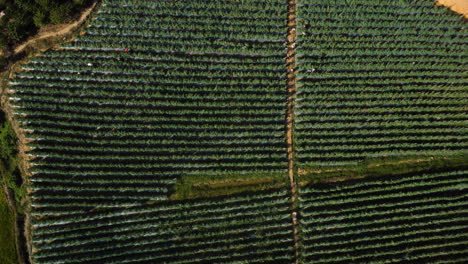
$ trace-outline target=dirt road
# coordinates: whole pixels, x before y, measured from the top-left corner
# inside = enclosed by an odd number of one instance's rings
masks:
[[[14,54],[17,54],[21,52],[30,45],[39,40],[44,39],[51,37],[57,37],[65,35],[76,29],[78,27],[83,23],[94,9],[97,2],[96,1],[93,5],[84,11],[78,20],[73,22],[74,23],[60,25],[58,26],[53,26],[41,32],[15,48],[14,50]]]

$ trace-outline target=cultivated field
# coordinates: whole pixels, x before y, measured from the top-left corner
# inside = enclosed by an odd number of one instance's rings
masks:
[[[463,263],[467,256],[468,231],[467,195],[467,170],[456,170],[443,172],[415,174],[378,179],[350,181],[337,184],[319,184],[305,187],[300,190],[303,242],[304,263],[380,263],[385,262],[408,263]]]
[[[105,0],[75,40],[28,60],[10,82],[10,104],[30,143],[31,186],[32,263],[367,263],[398,262],[462,263],[468,254],[466,218],[468,175],[467,36],[462,17],[426,1],[233,0],[201,1]]]
[[[62,214],[58,217],[50,217],[37,223],[33,242],[40,250],[34,255],[35,263],[286,263],[292,263],[294,255],[292,229],[289,211],[289,194],[287,190],[275,190],[253,194],[230,196],[226,198],[176,202],[166,202],[155,205],[142,205],[124,209],[106,210],[87,213]]]
[[[137,205],[150,200],[165,200],[177,178],[188,175],[214,178],[234,174],[247,178],[287,174],[284,136],[284,114],[286,110],[284,59],[284,36],[287,28],[280,23],[285,19],[284,4],[279,0],[256,3],[246,2],[242,4],[229,1],[220,1],[210,7],[200,0],[192,3],[164,1],[155,6],[153,2],[140,1],[129,3],[125,1],[113,1],[100,8],[83,35],[59,50],[51,51],[33,59],[17,74],[14,98],[22,98],[14,104],[23,108],[14,110],[33,132],[29,137],[37,140],[29,145],[36,148],[30,153],[35,156],[32,181],[36,197],[34,204],[44,209],[74,205],[86,210],[98,207],[119,207],[125,205]],[[247,28],[256,15],[265,19],[261,28]],[[66,199],[66,205],[60,205]]]
[[[468,51],[466,44],[467,36],[459,17],[445,15],[446,9],[435,9],[430,2],[420,1],[391,3],[393,1],[354,1],[348,6],[339,1],[302,0],[298,13],[298,90],[296,109],[296,140],[299,168],[318,167],[333,167],[352,164],[369,157],[399,156],[425,154],[439,155],[468,148],[467,117],[467,102],[463,99],[468,95],[466,66]]]

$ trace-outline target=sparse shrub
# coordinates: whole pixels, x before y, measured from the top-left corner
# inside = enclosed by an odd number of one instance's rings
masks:
[[[68,3],[61,4],[51,8],[50,13],[50,22],[53,24],[58,24],[63,23],[65,18],[66,18],[70,15],[73,8],[74,7],[72,2],[68,2]]]
[[[47,20],[47,16],[46,13],[40,10],[36,12],[33,18],[35,26],[40,27],[41,27],[46,24]]]

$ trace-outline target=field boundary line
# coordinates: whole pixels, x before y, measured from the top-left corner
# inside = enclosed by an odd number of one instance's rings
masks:
[[[291,193],[291,217],[293,229],[295,258],[294,263],[298,264],[300,257],[299,234],[299,230],[297,218],[298,214],[297,210],[298,206],[298,202],[297,185],[295,177],[297,174],[294,161],[295,160],[294,137],[294,106],[296,91],[296,76],[295,72],[296,68],[296,24],[297,26],[296,16],[297,0],[287,0],[287,26],[286,45],[287,49],[286,60],[287,82],[287,102],[286,125],[286,138],[288,162],[288,175],[290,183]]]
[[[29,178],[33,175],[30,172],[30,156],[26,153],[31,150],[28,146],[29,141],[27,137],[27,133],[22,129],[14,113],[14,110],[9,100],[9,89],[7,85],[9,74],[15,70],[13,68],[4,72],[0,73],[0,108],[5,114],[7,120],[11,125],[17,139],[17,148],[19,160],[18,162],[18,166],[24,184],[30,184]],[[23,258],[21,263],[32,263],[31,252],[31,234],[30,215],[29,213],[31,201],[29,196],[27,193],[24,203],[25,203],[24,222],[23,226],[25,231],[20,233],[16,231],[20,229],[16,227],[14,231],[16,232],[15,237],[17,240],[23,236],[26,242],[27,242],[25,246],[26,250],[25,252],[19,252],[22,247],[18,247],[18,258],[19,257]],[[18,216],[16,213],[15,218],[16,218],[15,222],[18,223]],[[28,194],[30,188],[26,188]]]
[[[12,60],[11,64],[4,71],[0,72],[0,109],[5,112],[7,120],[11,124],[17,138],[18,146],[19,165],[24,184],[30,184],[30,177],[32,177],[30,170],[31,166],[30,162],[32,158],[28,153],[31,149],[28,145],[31,141],[28,137],[29,132],[23,130],[14,113],[14,108],[10,103],[9,99],[11,91],[9,89],[8,80],[12,78],[14,72],[19,71],[20,65],[24,63],[30,56],[23,58],[17,56],[30,48],[35,51],[43,51],[52,48],[57,44],[65,42],[60,38],[64,38],[71,34],[73,35],[84,24],[101,0],[93,0],[93,2],[87,9],[83,10],[79,18],[71,23],[62,25],[63,27],[58,31],[49,31],[33,36],[14,48],[10,54],[3,54],[8,59]],[[32,230],[30,210],[31,201],[30,198],[31,189],[27,188],[24,217],[21,219],[16,215],[15,239],[24,239],[24,246],[18,246],[18,258],[22,258],[21,263],[33,263],[32,254],[35,250],[32,244]],[[33,47],[42,41],[53,41],[53,43],[47,43],[38,45],[42,47]],[[23,230],[19,231],[19,220]]]

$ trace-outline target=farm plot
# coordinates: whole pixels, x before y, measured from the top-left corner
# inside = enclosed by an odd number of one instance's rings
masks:
[[[452,14],[445,8],[435,8],[431,1],[372,1],[368,0],[348,1],[302,0],[298,8],[297,73],[297,89],[295,135],[298,168],[308,170],[331,167],[352,166],[367,158],[416,156],[421,154],[428,155],[442,155],[468,148],[468,121],[466,99],[468,95],[466,64],[468,56],[466,26],[459,15]]]
[[[468,170],[455,170],[451,171],[423,174],[412,174],[368,180],[349,181],[340,183],[311,185],[300,188],[300,220],[303,236],[302,254],[305,263],[450,263],[464,263],[468,255],[468,213],[466,209],[468,205]]]
[[[392,261],[413,262],[459,260],[467,255],[466,208],[468,125],[466,102],[460,99],[468,97],[466,65],[468,54],[465,30],[460,18],[425,1],[348,1],[302,0],[297,8],[296,73],[297,94],[294,103],[294,129],[287,131],[286,119],[292,115],[288,101],[286,70],[287,8],[285,0],[157,1],[106,1],[75,41],[31,59],[11,83],[11,100],[16,116],[32,141],[31,188],[33,260],[37,263],[293,263],[298,253],[308,263],[340,263]],[[293,149],[287,149],[285,136],[294,133]],[[345,183],[317,183],[319,177],[329,181],[354,179]],[[287,171],[295,177],[291,193]],[[291,218],[297,211],[300,224]],[[297,195],[293,186],[301,186]]]
[[[150,205],[70,215],[60,215],[35,222],[34,245],[37,252],[34,256],[34,263],[172,263],[276,263],[291,264],[294,255],[292,229],[289,208],[289,191],[279,190],[240,195],[217,199],[213,198],[195,201],[166,201]]]
[[[79,210],[86,211],[94,208],[130,206],[167,198],[178,176],[213,177],[225,175],[234,175],[239,178],[286,177],[287,163],[286,146],[284,138],[284,116],[286,109],[284,57],[286,26],[286,5],[282,0],[256,1],[124,1],[106,1],[90,22],[85,34],[78,36],[76,41],[64,45],[61,49],[47,52],[31,60],[17,76],[12,86],[16,116],[31,133],[34,160],[32,172],[33,207],[44,213],[73,213]]]

